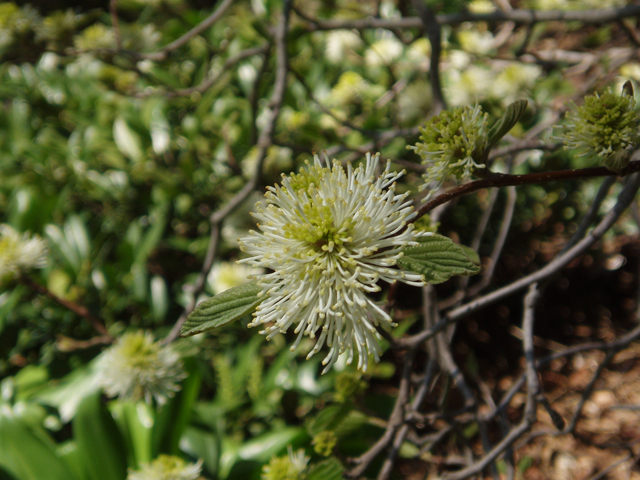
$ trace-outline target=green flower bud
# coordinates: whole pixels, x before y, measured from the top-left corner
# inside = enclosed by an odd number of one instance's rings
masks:
[[[579,156],[596,155],[602,158],[604,166],[613,171],[618,172],[628,165],[633,150],[640,139],[638,132],[638,127],[640,123],[640,114],[635,109],[635,101],[632,88],[628,82],[620,96],[609,91],[601,96],[597,93],[586,97],[583,105],[579,107],[572,102],[571,109],[566,116],[569,124],[561,126],[563,133],[558,138],[564,141],[565,149],[575,148],[580,151]]]
[[[343,403],[350,400],[364,392],[368,386],[367,382],[363,380],[358,372],[344,371],[337,375],[335,382],[335,400],[338,402]]]
[[[336,445],[338,439],[335,433],[329,430],[325,430],[314,437],[312,443],[314,446],[314,451],[320,455],[327,457],[331,455],[333,450]]]
[[[303,448],[294,453],[289,445],[288,456],[278,457],[273,457],[267,465],[263,466],[261,480],[303,480],[309,458],[305,456]]]
[[[432,194],[440,188],[446,179],[451,176],[461,179],[470,177],[476,168],[485,169],[484,163],[479,163],[488,143],[488,115],[482,113],[482,108],[477,104],[475,108],[467,107],[460,107],[450,110],[444,111],[428,120],[424,127],[420,128],[421,134],[420,138],[423,142],[407,148],[414,150],[422,159],[422,163],[427,166],[427,172],[424,177],[425,181],[420,190],[429,188],[431,192],[425,199],[430,198]]]
[[[130,470],[126,480],[197,480],[200,476],[202,465],[202,459],[195,464],[186,462],[179,457],[168,455],[161,455],[152,462],[141,466],[140,470],[136,471]]]

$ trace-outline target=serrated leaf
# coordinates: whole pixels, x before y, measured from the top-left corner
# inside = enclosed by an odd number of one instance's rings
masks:
[[[476,274],[481,270],[480,266],[469,257],[462,246],[455,244],[450,238],[436,234],[417,238],[420,245],[403,248],[404,256],[398,260],[398,264],[402,269],[424,275],[426,282],[434,284],[442,283],[455,275],[467,276]]]
[[[518,100],[508,106],[506,111],[502,118],[492,126],[488,133],[488,144],[483,156],[486,158],[491,150],[501,138],[505,136],[517,123],[524,113],[528,105],[528,100]]]
[[[307,480],[342,480],[343,478],[344,468],[339,460],[333,457],[327,459],[314,465],[306,476]]]
[[[225,325],[241,318],[245,315],[253,311],[263,299],[257,296],[261,289],[256,282],[252,282],[247,284],[232,288],[221,293],[208,300],[201,302],[189,316],[181,329],[180,336],[185,337],[192,336]]]

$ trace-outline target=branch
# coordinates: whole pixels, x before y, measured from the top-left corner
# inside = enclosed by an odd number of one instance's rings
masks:
[[[454,198],[486,188],[495,187],[516,186],[582,178],[589,178],[605,176],[616,176],[618,174],[604,167],[593,167],[591,168],[566,170],[518,175],[502,174],[489,171],[485,178],[454,187],[433,199],[427,202],[418,210],[418,214],[414,221],[421,217],[436,207],[449,201]],[[631,162],[620,174],[620,176],[625,176],[640,171],[640,160]]]
[[[499,300],[504,297],[522,289],[533,283],[538,282],[554,274],[574,260],[601,238],[604,233],[613,225],[632,201],[640,185],[640,176],[633,176],[618,197],[618,201],[601,222],[590,232],[588,236],[573,247],[540,270],[517,281],[449,312],[446,317],[431,328],[413,336],[397,339],[393,345],[394,348],[408,348],[427,340],[432,337],[451,323],[456,322],[470,313]]]
[[[518,25],[532,25],[540,22],[557,21],[579,21],[586,24],[602,24],[614,21],[640,16],[640,6],[627,6],[622,8],[565,11],[561,10],[552,10],[542,11],[515,9],[508,11],[496,11],[484,14],[474,14],[468,11],[451,14],[442,14],[434,17],[439,25],[456,25],[466,22],[513,22]],[[351,29],[360,30],[381,28],[386,29],[397,29],[420,28],[424,25],[419,17],[407,17],[396,19],[369,18],[354,20],[332,20],[312,19],[306,15],[298,15],[308,22],[307,28],[311,31],[322,30]]]
[[[440,78],[440,73],[439,66],[442,48],[441,47],[441,25],[432,10],[425,4],[423,0],[413,0],[412,3],[426,29],[428,38],[431,45],[430,66],[429,74],[433,97],[433,115],[436,115],[448,107],[443,95]]]
[[[232,4],[234,0],[224,0],[213,13],[206,19],[197,25],[192,29],[174,41],[167,45],[157,52],[146,54],[142,54],[138,57],[155,61],[162,61],[166,59],[169,53],[183,46],[192,38],[196,36],[214,24],[224,13],[228,7]]]
[[[193,299],[187,306],[163,342],[168,343],[176,339],[181,327],[195,307],[195,299],[202,290],[208,273],[215,257],[220,229],[220,225],[226,217],[238,207],[257,187],[260,181],[262,166],[269,147],[273,142],[274,131],[284,97],[288,68],[288,61],[286,39],[290,14],[291,0],[285,0],[282,13],[282,19],[277,28],[275,36],[276,56],[277,67],[274,88],[270,103],[271,113],[268,120],[257,141],[258,152],[256,166],[252,177],[242,189],[226,204],[210,216],[211,230],[211,236],[208,251],[202,268],[196,280],[191,287]]]
[[[19,282],[38,293],[47,297],[81,317],[89,321],[95,330],[110,341],[113,341],[113,339],[106,329],[105,324],[101,319],[95,316],[84,306],[57,296],[46,287],[37,283],[27,275],[23,274],[18,279]]]

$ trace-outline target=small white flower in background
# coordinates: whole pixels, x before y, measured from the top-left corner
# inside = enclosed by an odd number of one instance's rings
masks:
[[[403,53],[404,45],[394,37],[387,37],[379,40],[372,44],[365,54],[365,61],[368,66],[377,67],[394,63]]]
[[[37,235],[31,235],[28,233],[19,233],[12,227],[6,224],[0,224],[0,281],[7,280],[21,274],[23,272],[32,268],[45,268],[47,261],[48,249],[45,241]]]
[[[482,108],[477,104],[473,109],[469,107],[458,107],[451,110],[446,110],[428,120],[424,127],[420,128],[422,143],[407,147],[413,150],[422,158],[422,162],[427,168],[427,172],[424,176],[425,181],[420,190],[429,189],[431,193],[422,200],[427,201],[433,193],[440,189],[447,178],[453,176],[459,179],[470,177],[476,168],[486,168],[476,161],[484,150],[488,140],[488,115],[482,113]]]
[[[467,68],[463,71],[451,70],[447,72],[447,85],[445,89],[449,102],[453,106],[463,106],[475,103],[480,100],[484,99],[489,94],[492,83],[494,80],[493,75],[490,71],[478,66],[472,65]]]
[[[335,63],[343,61],[345,56],[349,54],[353,55],[357,49],[363,45],[363,42],[359,35],[354,32],[347,30],[334,30],[326,33],[326,39],[325,56],[330,62]]]
[[[136,471],[130,470],[126,480],[197,480],[200,476],[203,461],[201,459],[196,463],[188,463],[184,460],[176,456],[168,455],[161,455],[150,463],[142,464],[140,470]]]
[[[261,480],[302,480],[310,458],[306,456],[304,450],[300,449],[294,453],[291,446],[288,446],[288,456],[278,457],[273,457],[267,465],[262,468]]]
[[[234,262],[226,262],[222,261],[214,264],[207,278],[207,282],[214,294],[219,294],[231,288],[239,286],[249,282],[249,276],[258,274],[263,272],[263,269],[256,269],[252,267]]]
[[[528,92],[534,85],[536,81],[542,74],[542,70],[539,66],[530,64],[513,63],[502,70],[497,76],[491,87],[493,97],[500,100],[501,104],[506,107]]]
[[[495,40],[493,34],[489,31],[480,31],[474,26],[470,28],[458,31],[457,35],[459,43],[464,50],[468,52],[480,55],[485,55],[494,49]]]
[[[376,175],[380,155],[367,154],[365,163],[354,170],[350,164],[346,170],[335,160],[331,168],[327,158],[323,163],[317,155],[299,174],[283,175],[282,185],[268,187],[264,203],[258,203],[256,217],[260,232],[250,231],[250,235],[239,240],[241,250],[251,256],[241,262],[273,271],[255,276],[265,299],[258,307],[250,326],[267,325],[261,333],[270,339],[279,333],[284,333],[293,325],[298,336],[291,350],[296,348],[304,335],[314,338],[319,330],[318,340],[307,358],[318,352],[325,343],[331,348],[322,363],[326,366],[323,372],[328,371],[342,353],[348,353],[347,364],[353,360],[354,350],[358,353],[358,367],[366,371],[369,353],[378,361],[381,351],[377,326],[387,329],[394,325],[390,317],[366,294],[379,291],[378,280],[393,282],[397,280],[417,286],[423,285],[422,275],[406,273],[394,268],[404,246],[416,244],[413,225],[406,223],[415,215],[406,194],[395,195],[395,182],[403,174],[391,172],[389,163],[380,177]]]
[[[113,397],[117,396],[122,399],[133,400],[139,400],[144,398],[149,404],[154,398],[158,404],[162,405],[180,389],[180,381],[187,377],[179,356],[170,345],[162,345],[154,339],[153,335],[148,332],[138,331],[126,333],[104,352],[100,364],[100,382],[106,394]]]

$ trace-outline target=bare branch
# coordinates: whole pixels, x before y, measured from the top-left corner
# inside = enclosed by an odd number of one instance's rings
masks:
[[[60,305],[88,321],[96,331],[102,335],[102,337],[107,338],[111,341],[113,341],[113,336],[112,338],[105,326],[105,322],[91,313],[87,307],[57,296],[46,287],[41,285],[25,274],[23,274],[17,278],[19,282],[36,292],[49,298]]]
[[[412,3],[425,27],[431,45],[430,66],[429,74],[433,97],[433,114],[436,115],[448,107],[443,95],[440,77],[440,71],[439,66],[442,49],[441,40],[441,26],[432,10],[425,4],[423,0],[413,0]]]
[[[456,25],[466,22],[512,22],[518,25],[532,25],[539,22],[558,21],[578,21],[588,24],[602,24],[627,18],[640,17],[640,6],[627,6],[620,8],[585,10],[531,10],[515,9],[508,11],[496,11],[484,14],[475,14],[468,11],[451,14],[442,14],[434,17],[439,25]],[[407,17],[396,19],[369,18],[354,20],[346,20],[336,19],[328,20],[312,19],[305,15],[299,15],[309,22],[308,28],[312,31],[319,30],[352,29],[358,30],[382,28],[387,29],[396,29],[419,28],[423,26],[422,19],[415,17]]]
[[[228,7],[232,4],[234,0],[223,0],[216,10],[206,19],[197,25],[179,38],[167,45],[157,52],[146,54],[140,54],[138,57],[155,61],[162,61],[166,59],[169,53],[185,45],[192,38],[198,35],[213,25],[224,13]]]

